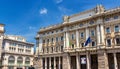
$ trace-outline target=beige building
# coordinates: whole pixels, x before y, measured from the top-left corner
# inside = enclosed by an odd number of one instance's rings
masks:
[[[1,60],[2,56],[1,58],[2,54],[2,46],[4,34],[4,24],[0,24],[0,69],[2,65],[2,58]]]
[[[51,26],[43,28],[41,28],[37,34],[36,39],[37,48],[36,49],[36,57],[34,63],[35,67],[39,69],[120,69],[120,9],[119,7],[107,10],[101,5],[97,5],[95,8],[76,14],[69,16],[64,16],[63,21],[61,24]],[[85,47],[85,43],[88,38],[89,36],[91,40],[90,43],[86,46]]]
[[[24,37],[13,35],[6,35],[3,33],[2,33],[0,38],[1,40],[0,39],[1,44],[0,49],[1,47],[0,52],[1,56],[0,54],[1,59],[0,57],[1,61],[0,62],[1,62],[1,66],[0,66],[1,68],[0,69],[15,69],[19,68],[24,69],[28,69],[28,66],[33,65],[34,53],[34,44],[32,43],[28,43]],[[4,25],[0,25],[3,27],[1,28],[0,29],[2,29],[2,31],[4,31],[3,28],[4,30]]]

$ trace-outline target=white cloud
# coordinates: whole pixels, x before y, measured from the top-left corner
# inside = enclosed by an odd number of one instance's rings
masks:
[[[40,14],[47,14],[48,10],[46,8],[42,8],[41,10],[40,8]]]
[[[58,6],[58,8],[61,12],[66,13],[70,12],[72,11],[62,6]]]
[[[57,4],[63,2],[63,0],[55,0],[55,1]]]

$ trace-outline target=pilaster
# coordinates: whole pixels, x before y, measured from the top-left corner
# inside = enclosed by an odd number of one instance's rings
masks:
[[[77,68],[78,69],[80,69],[80,57],[78,53],[77,52],[76,56]]]
[[[59,69],[61,69],[61,57],[59,57]]]
[[[98,24],[96,28],[97,38],[97,45],[100,45],[100,35],[101,37],[100,32],[100,26]]]
[[[51,69],[51,57],[49,57],[49,69]]]
[[[117,53],[113,53],[114,57],[114,63],[115,67],[114,65],[115,68],[113,69],[118,69],[117,59],[116,54]]]
[[[56,57],[54,57],[54,69],[56,69]]]
[[[79,33],[77,29],[76,31],[76,43],[78,49],[79,47]]]
[[[47,57],[45,57],[45,69],[47,69]]]
[[[86,56],[87,60],[87,69],[91,69],[91,65],[90,62],[91,64],[90,60],[91,60],[89,52],[88,51]]]

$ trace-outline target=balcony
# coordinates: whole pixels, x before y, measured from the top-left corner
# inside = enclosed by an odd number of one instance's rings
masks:
[[[116,49],[120,49],[120,43],[119,45],[115,45],[107,46],[103,45],[95,46],[91,46],[81,47],[77,47],[75,46],[74,48],[70,47],[68,48],[64,48],[62,51],[62,49],[58,51],[56,51],[53,49],[52,53],[50,49],[49,52],[44,52],[43,54],[43,52],[39,55],[43,55],[54,54],[60,54],[66,52],[70,52],[68,53],[75,52],[82,52],[91,51],[104,50],[110,50],[114,49],[112,50]]]
[[[14,51],[2,50],[2,53],[9,53],[13,54],[26,55],[33,56],[33,54],[25,52],[20,52],[22,53]]]

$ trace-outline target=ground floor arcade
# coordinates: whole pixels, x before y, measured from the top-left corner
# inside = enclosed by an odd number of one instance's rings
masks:
[[[103,50],[104,51],[89,52],[90,51],[86,52],[80,52],[82,53],[78,52],[68,53],[64,53],[60,55],[56,54],[58,55],[42,56],[42,58],[40,58],[40,65],[38,66],[41,66],[37,69],[120,69],[120,52],[112,50],[111,51],[107,51]]]

